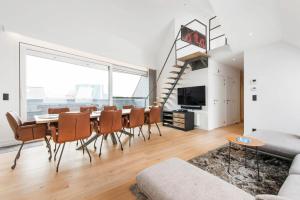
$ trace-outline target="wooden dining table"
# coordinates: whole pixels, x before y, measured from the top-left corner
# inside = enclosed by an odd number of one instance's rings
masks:
[[[35,123],[40,124],[46,124],[50,125],[50,123],[58,122],[59,118],[59,114],[45,114],[41,115],[35,115],[34,118],[35,119]],[[84,144],[77,148],[77,150],[79,150],[88,145],[92,142],[96,140],[99,136],[100,135],[96,134],[93,136],[84,143]],[[93,111],[90,115],[91,120],[94,119],[98,119],[101,115],[101,111]],[[128,117],[128,116],[130,113],[131,109],[122,109],[122,117]],[[116,139],[115,134],[109,134],[111,135],[111,139],[114,145],[118,144]],[[127,135],[131,137],[134,135],[124,129],[123,128],[122,133]],[[145,114],[149,114],[150,109],[148,108],[145,109]],[[76,113],[76,111],[74,112],[69,112],[72,113]]]

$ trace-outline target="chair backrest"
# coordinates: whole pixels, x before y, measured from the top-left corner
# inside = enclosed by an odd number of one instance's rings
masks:
[[[103,110],[105,111],[101,111],[101,115],[100,115],[98,124],[99,126],[99,133],[102,134],[108,134],[113,132],[112,130],[114,115],[115,111],[111,110]]]
[[[123,127],[122,124],[122,110],[118,110],[114,111],[114,113],[112,127],[112,132],[116,132],[121,131]]]
[[[18,137],[18,131],[17,133],[18,128],[22,125],[22,122],[19,116],[14,112],[7,112],[6,115],[6,117],[10,126],[14,133],[15,138],[17,139]]]
[[[117,110],[117,107],[115,106],[104,106],[104,111],[115,110]]]
[[[63,113],[70,112],[70,109],[66,107],[64,108],[48,108],[48,114],[59,114]]]
[[[143,125],[144,123],[144,108],[134,108],[132,109],[131,110],[131,111],[129,115],[129,127],[133,128],[134,127],[138,127]]]
[[[130,109],[134,108],[134,105],[125,105],[124,104],[123,109]]]
[[[95,106],[82,106],[84,107],[80,107],[80,112],[85,112],[92,113],[93,111],[97,111],[97,107]]]
[[[157,123],[161,122],[161,107],[153,107],[150,109],[149,116],[149,122],[150,124]]]
[[[61,113],[60,115],[59,113],[58,128],[58,134],[57,141],[60,142],[65,142],[74,141],[87,138],[91,135],[90,117],[90,113]]]

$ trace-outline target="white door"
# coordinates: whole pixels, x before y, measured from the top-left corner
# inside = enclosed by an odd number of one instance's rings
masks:
[[[238,80],[228,77],[227,76],[226,83],[226,124],[229,125],[239,122],[239,87]]]
[[[212,100],[213,110],[212,108],[213,123],[213,127],[216,128],[221,127],[226,125],[226,106],[225,102],[226,98],[225,99],[226,92],[225,79],[223,76],[215,75],[214,74],[214,78],[213,82],[215,85],[212,92]]]

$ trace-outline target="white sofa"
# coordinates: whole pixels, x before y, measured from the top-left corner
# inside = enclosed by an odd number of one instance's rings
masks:
[[[249,194],[233,185],[186,162],[177,158],[172,158],[145,169],[138,174],[136,178],[139,189],[151,200],[255,200],[253,199],[262,200],[300,200],[300,156],[296,156],[290,169],[290,174],[284,183],[279,192],[278,196],[272,195],[259,195],[255,197]]]

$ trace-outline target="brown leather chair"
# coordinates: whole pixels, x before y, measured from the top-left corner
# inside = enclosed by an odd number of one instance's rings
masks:
[[[125,105],[124,104],[123,109],[130,109],[134,108],[134,105]]]
[[[67,112],[70,112],[70,109],[66,107],[64,108],[48,108],[48,114],[59,114]]]
[[[91,157],[86,145],[83,145],[84,144],[83,140],[88,138],[91,134],[91,130],[92,128],[90,122],[90,114],[88,113],[63,113],[59,115],[58,126],[58,132],[56,128],[57,127],[51,127],[51,132],[53,140],[55,143],[59,144],[59,146],[55,154],[54,159],[56,159],[56,155],[60,148],[61,144],[63,144],[56,170],[58,173],[58,170],[59,166],[66,142],[80,141],[82,145],[83,147],[83,151],[85,148],[89,156],[91,163]]]
[[[47,125],[45,124],[37,124],[34,122],[28,122],[22,123],[21,119],[20,118],[16,113],[12,112],[7,112],[6,115],[8,122],[14,133],[15,139],[22,142],[22,143],[15,158],[14,163],[11,168],[12,169],[16,168],[16,163],[20,156],[20,153],[22,149],[25,142],[32,141],[40,139],[44,139],[47,145],[48,151],[50,155],[49,157],[49,161],[50,161],[52,156],[50,143],[49,142],[47,138]]]
[[[97,107],[95,106],[83,106],[81,107],[80,108],[80,112],[84,112],[91,113],[95,111],[97,111]],[[96,133],[97,131],[97,126],[98,128],[97,121],[98,121],[97,118],[93,118],[94,119],[91,119],[92,124],[93,122],[93,131],[94,129]]]
[[[146,124],[148,124],[148,131],[149,133],[148,140],[150,139],[151,131],[151,124],[155,124],[156,125],[159,132],[159,135],[162,136],[161,133],[160,129],[157,123],[160,123],[161,121],[161,107],[151,107],[150,110],[149,114],[146,118]]]
[[[70,112],[70,109],[66,107],[63,107],[59,108],[48,108],[48,114],[59,114],[63,113]],[[50,123],[50,126],[54,126],[54,127],[58,128],[58,123],[56,122],[52,122],[54,123]],[[56,152],[56,142],[54,148],[54,150],[52,151]],[[78,146],[78,141],[77,144]]]
[[[122,111],[117,111],[111,110],[105,111],[106,110],[102,111],[100,116],[99,119],[98,126],[99,124],[98,131],[98,135],[102,137],[100,146],[99,157],[101,156],[102,146],[104,138],[105,137],[110,134],[114,134],[114,132],[117,132],[122,130]],[[122,144],[120,140],[119,135],[118,137],[119,141],[121,145],[121,149],[123,150]]]
[[[129,146],[131,143],[131,137],[134,136],[134,128],[138,127],[139,129],[139,134],[141,133],[145,142],[145,137],[142,130],[142,126],[143,126],[145,121],[144,118],[144,108],[134,108],[132,109],[131,110],[129,116],[127,120],[128,121],[125,121],[124,127],[129,128],[132,135],[129,140]]]
[[[80,112],[86,112],[91,113],[95,111],[97,111],[97,107],[95,106],[83,106],[81,107],[80,108]]]
[[[115,110],[117,110],[117,107],[115,106],[104,106],[104,111]]]

